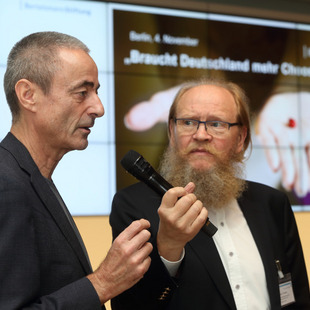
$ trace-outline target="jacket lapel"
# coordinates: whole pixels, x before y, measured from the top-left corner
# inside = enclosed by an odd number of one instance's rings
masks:
[[[40,172],[26,148],[25,148],[10,132],[2,142],[1,145],[8,150],[17,161],[22,169],[27,172],[30,176],[31,181],[36,192],[59,228],[72,249],[76,254],[87,275],[92,272],[91,267],[74,230],[56,197],[50,188],[47,182]]]
[[[42,176],[38,169],[37,171],[33,172],[31,176],[31,180],[36,191],[38,195],[41,199],[49,212],[53,218],[56,224],[62,232],[64,236],[79,259],[87,275],[92,272],[90,264],[87,257],[86,258],[87,253],[85,254],[78,237],[54,194],[51,190],[46,180]]]
[[[200,231],[193,240],[189,242],[189,245],[200,259],[207,272],[210,276],[214,282],[217,287],[218,291],[221,293],[223,298],[227,303],[231,309],[236,309],[236,308],[233,296],[225,270],[213,239],[206,235],[204,232]]]

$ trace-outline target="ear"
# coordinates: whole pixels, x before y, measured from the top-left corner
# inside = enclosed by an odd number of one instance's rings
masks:
[[[171,146],[175,146],[175,127],[174,123],[172,119],[170,119],[169,124],[169,143]]]
[[[21,79],[16,83],[15,87],[15,91],[19,101],[21,108],[23,108],[29,111],[35,112],[36,110],[36,92],[38,91],[38,87],[33,83],[26,79]]]
[[[243,150],[244,142],[247,136],[247,131],[248,131],[246,127],[244,125],[240,130],[238,137],[238,142],[237,153],[239,153]]]

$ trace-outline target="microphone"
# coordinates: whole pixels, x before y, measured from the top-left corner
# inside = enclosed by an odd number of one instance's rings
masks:
[[[132,175],[139,180],[143,182],[151,188],[160,195],[163,196],[169,189],[174,187],[164,179],[161,175],[157,173],[151,165],[137,152],[133,150],[129,150],[126,154],[121,161],[121,164],[125,170],[126,170]],[[218,229],[210,221],[208,217],[206,222],[202,229],[210,238],[215,234]]]

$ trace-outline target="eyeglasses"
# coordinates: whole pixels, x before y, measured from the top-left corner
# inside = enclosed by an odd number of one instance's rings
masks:
[[[204,124],[206,132],[207,130],[210,135],[221,135],[227,133],[227,131],[231,128],[229,127],[241,125],[240,123],[232,123],[221,121],[202,121],[190,119],[180,118],[174,118],[174,121],[178,127],[181,133],[189,135],[195,134],[199,128],[200,124]]]

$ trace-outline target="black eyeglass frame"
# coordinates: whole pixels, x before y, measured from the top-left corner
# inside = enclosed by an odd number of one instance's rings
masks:
[[[238,122],[233,123],[222,121],[202,121],[194,119],[180,118],[178,118],[174,117],[174,120],[175,124],[176,124],[178,120],[188,121],[192,121],[197,122],[197,127],[196,131],[198,131],[200,124],[204,124],[205,129],[207,132],[207,124],[210,123],[214,123],[218,122],[219,123],[223,123],[228,125],[228,129],[229,131],[231,127],[236,126],[241,126],[242,124]]]

